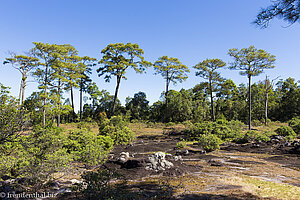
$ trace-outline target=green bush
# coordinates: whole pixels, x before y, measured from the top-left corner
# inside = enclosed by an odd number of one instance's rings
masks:
[[[91,131],[91,126],[92,126],[91,122],[88,122],[85,121],[77,123],[77,128],[80,129],[88,129],[86,130]]]
[[[100,169],[96,172],[87,172],[82,175],[83,182],[77,189],[77,191],[82,192],[86,200],[87,199],[110,200],[130,200],[139,199],[137,195],[135,193],[129,192],[124,189],[125,184],[126,186],[126,181],[123,176],[115,171],[106,169],[104,170],[100,170]],[[119,180],[116,184],[111,182],[115,180]]]
[[[183,122],[182,123],[186,129],[188,129],[192,127],[193,125],[193,123],[189,120]]]
[[[278,134],[278,135],[286,137],[290,137],[292,138],[296,137],[296,134],[293,129],[289,126],[282,126],[278,128],[274,131]]]
[[[14,177],[26,177],[29,181],[23,185],[27,184],[31,186],[30,188],[37,189],[41,188],[47,181],[51,180],[53,173],[58,172],[64,171],[69,168],[70,164],[73,160],[72,157],[63,146],[66,142],[66,138],[61,128],[48,128],[46,129],[39,129],[28,135],[20,137],[16,145],[14,160],[14,164],[11,169],[14,173]]]
[[[270,137],[272,134],[273,133],[266,132],[262,133],[257,131],[251,130],[252,131],[247,131],[244,136],[244,137],[239,140],[239,141],[243,143],[252,142],[266,142],[270,141]]]
[[[228,123],[229,122],[225,119],[218,119],[217,118],[216,123],[222,125],[227,125]]]
[[[199,146],[201,146],[204,150],[209,151],[207,152],[213,151],[217,149],[220,149],[220,146],[219,146],[222,142],[222,140],[215,135],[211,134],[203,134],[198,137],[198,142]]]
[[[135,136],[131,129],[126,125],[128,124],[125,120],[124,121],[122,116],[115,116],[110,119],[105,120],[102,124],[99,125],[99,129],[100,135],[108,136],[112,138],[114,142],[114,144],[117,144],[124,145],[129,143],[132,142],[135,137]]]
[[[225,140],[230,140],[235,137],[235,136],[229,127],[225,125],[216,124],[214,128],[213,129],[212,133],[218,136],[220,139]]]
[[[243,123],[239,121],[229,121],[229,122],[223,119],[220,119],[215,122],[208,122],[196,123],[191,127],[190,128],[185,130],[186,133],[187,131],[187,136],[189,140],[197,140],[197,139],[200,135],[207,134],[214,134],[218,136],[221,139],[225,141],[230,141],[234,139],[240,138],[242,134],[241,132],[241,128],[243,125]]]
[[[177,125],[173,122],[168,122],[167,124],[166,122],[166,127],[171,127]]]
[[[113,147],[113,140],[108,136],[99,135],[95,134],[95,133],[83,128],[84,129],[76,129],[69,132],[68,137],[68,141],[67,145],[63,146],[69,151],[67,152],[73,155],[75,160],[78,161],[82,162],[89,165],[96,165],[103,162],[107,155]]]
[[[257,120],[252,120],[252,125],[255,126],[262,126],[263,125],[261,121]]]
[[[204,122],[200,123],[196,123],[189,129],[184,130],[187,132],[187,136],[189,140],[197,140],[201,135],[206,134],[211,134],[213,130],[213,123],[211,122]]]
[[[149,121],[146,123],[146,127],[148,128],[152,128],[156,125],[155,124],[154,122]]]
[[[289,121],[289,126],[293,128],[291,129],[293,129],[295,133],[299,135],[300,133],[300,119],[298,118],[293,118],[293,119]]]
[[[181,141],[176,144],[177,149],[181,149],[186,147],[187,145],[185,141]]]

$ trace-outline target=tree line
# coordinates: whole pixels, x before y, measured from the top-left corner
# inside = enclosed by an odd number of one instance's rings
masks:
[[[253,46],[246,48],[229,50],[228,55],[232,57],[232,62],[227,65],[230,70],[239,70],[241,75],[248,77],[248,88],[244,85],[236,86],[232,80],[223,78],[218,70],[226,67],[226,63],[220,59],[206,59],[192,67],[197,70],[195,75],[205,80],[190,90],[170,91],[170,83],[175,84],[186,80],[190,71],[188,67],[180,62],[178,58],[164,56],[160,57],[153,63],[145,60],[143,51],[138,44],[122,43],[110,44],[100,52],[104,55],[100,60],[87,56],[79,56],[78,52],[72,45],[66,44],[62,45],[34,42],[34,47],[25,55],[19,55],[13,54],[5,60],[3,64],[10,64],[20,72],[22,76],[20,86],[19,103],[22,107],[31,112],[34,123],[41,123],[43,127],[56,121],[58,127],[62,120],[69,122],[78,120],[74,108],[74,90],[78,88],[80,95],[79,121],[98,118],[103,112],[110,117],[120,113],[129,115],[133,119],[143,119],[166,122],[171,121],[196,120],[210,120],[215,121],[217,116],[229,119],[238,119],[247,122],[251,130],[252,112],[256,120],[268,120],[268,109],[272,110],[270,116],[273,120],[287,120],[291,117],[275,116],[273,112],[273,97],[280,108],[285,102],[279,102],[283,97],[287,102],[293,100],[298,104],[297,98],[299,87],[292,78],[278,83],[278,88],[274,89],[268,79],[261,83],[252,85],[251,78],[260,74],[266,69],[274,68],[275,56],[261,49],[257,49]],[[118,98],[119,87],[122,79],[127,79],[126,73],[130,67],[137,73],[143,73],[148,67],[154,67],[155,73],[161,75],[165,82],[166,88],[163,94],[163,100],[156,102],[150,107],[146,98],[146,94],[142,92],[135,94],[133,98],[126,98],[126,106],[122,107]],[[103,77],[109,83],[112,77],[116,77],[115,95],[110,95],[106,90],[100,90],[90,76],[95,66],[99,77]],[[38,90],[25,100],[24,96],[28,75],[32,75],[39,84]],[[290,100],[283,94],[285,90],[282,86],[290,83],[290,88],[297,91]],[[63,94],[66,90],[70,92],[70,97],[63,103]],[[262,111],[251,111],[261,104],[255,98],[260,99],[265,106],[260,106]],[[88,99],[83,97],[83,93],[88,93],[92,103],[82,103]],[[286,116],[296,117],[300,115],[296,109]],[[244,110],[247,106],[249,114]],[[265,116],[257,114],[263,112]],[[237,106],[234,110],[232,106]]]

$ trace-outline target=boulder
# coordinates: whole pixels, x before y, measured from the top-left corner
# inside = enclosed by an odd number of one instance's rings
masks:
[[[146,170],[152,170],[159,171],[169,169],[173,167],[174,166],[173,163],[167,160],[166,159],[166,154],[163,152],[158,152],[148,157],[148,162],[146,166]]]
[[[129,152],[121,152],[119,157],[118,160],[119,162],[124,163],[127,161],[130,156],[129,157]]]

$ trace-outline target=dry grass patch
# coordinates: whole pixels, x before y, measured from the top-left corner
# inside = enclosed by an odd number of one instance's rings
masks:
[[[272,197],[281,199],[292,200],[300,199],[300,188],[295,186],[290,185],[281,183],[276,183],[259,179],[260,178],[255,178],[247,176],[240,176],[238,177],[224,178],[223,181],[227,184],[231,184],[238,185],[242,186],[243,190],[252,194],[262,197]]]

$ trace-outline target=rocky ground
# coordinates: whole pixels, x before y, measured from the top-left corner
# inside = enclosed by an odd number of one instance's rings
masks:
[[[300,199],[300,163],[299,144],[291,144],[286,142],[280,138],[275,137],[268,143],[235,144],[231,143],[222,145],[221,150],[208,153],[206,153],[195,144],[191,144],[184,149],[176,149],[176,144],[183,135],[158,135],[154,136],[140,136],[132,145],[115,148],[110,158],[104,166],[110,169],[114,169],[122,173],[130,182],[135,187],[147,193],[154,190],[148,185],[144,188],[143,182],[159,183],[161,178],[167,180],[169,185],[174,186],[173,195],[178,199],[287,199]],[[174,165],[160,169],[151,167],[152,157],[158,157],[157,152],[163,152],[165,159]],[[156,165],[160,165],[161,160],[158,158]]]
[[[109,156],[109,158],[102,168],[113,169],[124,175],[127,181],[126,191],[140,194],[141,199],[180,199],[184,200],[201,199],[228,199],[232,200],[253,199],[300,199],[300,144],[294,143],[287,143],[279,137],[273,137],[269,143],[258,143],[240,144],[228,143],[222,145],[221,150],[208,153],[204,151],[196,144],[189,144],[185,149],[177,149],[175,144],[185,136],[180,134],[170,135],[166,135],[162,133],[157,133],[153,135],[140,135],[131,145],[115,147]],[[72,181],[57,181],[56,190],[64,192],[71,192],[67,189],[73,184],[80,181],[79,177],[75,177]],[[76,199],[72,194],[67,199]],[[57,199],[64,199],[61,196]]]

